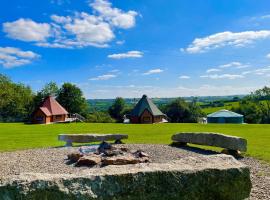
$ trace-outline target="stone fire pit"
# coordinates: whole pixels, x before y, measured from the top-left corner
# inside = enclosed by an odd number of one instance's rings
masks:
[[[36,149],[13,152],[0,153],[0,159],[1,163],[0,172],[0,199],[9,200],[17,199],[24,200],[59,200],[63,199],[68,200],[148,200],[188,200],[192,199],[203,200],[243,200],[248,198],[251,190],[250,172],[248,167],[231,156],[202,151],[201,153],[182,148],[177,148],[166,145],[136,144],[123,144],[105,148],[107,144],[105,143],[99,146],[89,146],[81,148],[75,147]],[[89,163],[88,157],[96,157],[95,163]],[[121,159],[124,157],[131,157],[132,162],[128,159]],[[70,159],[65,159],[68,154]],[[135,160],[136,164],[130,164]],[[146,158],[149,162],[144,162]],[[83,159],[88,161],[84,163]]]
[[[93,167],[94,166],[119,165],[136,164],[149,162],[149,155],[141,150],[132,151],[127,148],[123,147],[112,146],[112,145],[106,142],[102,142],[100,145],[81,147],[78,152],[74,152],[67,155],[68,160],[69,160],[68,164],[73,164],[78,167],[83,166]]]

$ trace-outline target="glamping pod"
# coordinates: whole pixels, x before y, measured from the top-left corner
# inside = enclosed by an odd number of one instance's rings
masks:
[[[146,95],[143,95],[132,111],[129,117],[130,119],[130,123],[140,123],[144,124],[157,123],[167,122],[166,117],[167,119],[166,115],[161,112],[158,108],[152,101],[153,100],[149,99]]]
[[[39,124],[45,124],[61,122],[65,122],[68,115],[68,112],[56,101],[54,97],[50,96],[46,97],[48,98],[45,98],[40,107],[39,107],[33,112],[32,117],[32,123]]]
[[[207,115],[207,123],[229,123],[240,124],[244,123],[243,116],[243,115],[227,110],[223,109],[224,110],[220,110],[211,114]]]

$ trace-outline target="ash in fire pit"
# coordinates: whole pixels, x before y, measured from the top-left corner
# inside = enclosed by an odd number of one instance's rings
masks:
[[[81,147],[78,152],[72,153],[67,155],[69,162],[70,163],[74,163],[77,167],[84,166],[92,167],[95,166],[117,165],[121,165],[134,164],[141,163],[150,162],[149,157],[149,155],[141,150],[133,151],[131,151],[127,148],[114,146],[106,142],[102,142],[100,145],[96,145],[88,147]]]

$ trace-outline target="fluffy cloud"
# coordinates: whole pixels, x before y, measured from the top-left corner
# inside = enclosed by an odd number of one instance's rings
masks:
[[[107,80],[117,77],[117,75],[113,74],[103,74],[105,75],[96,76],[98,77],[91,78],[88,80],[96,81],[103,80]]]
[[[270,38],[270,31],[268,30],[263,30],[259,31],[255,31],[235,32],[237,33],[227,31],[225,32],[218,33],[202,38],[197,38],[186,48],[186,52],[191,53],[200,53],[205,52],[209,50],[218,48],[226,46],[242,47],[253,42],[257,40],[263,39]]]
[[[232,79],[230,80],[236,79],[243,78],[245,77],[241,74],[211,74],[209,75],[203,75],[199,77],[203,78],[218,79]]]
[[[80,15],[71,22],[64,25],[65,29],[70,33],[76,36],[76,38],[77,42],[85,45],[86,46],[97,44],[101,45],[106,43],[110,41],[115,37],[113,32],[110,27],[109,24],[99,20],[98,17],[91,15],[86,14],[88,13],[81,13],[81,15]]]
[[[224,68],[235,67],[239,68],[237,67],[243,66],[243,64],[239,62],[232,62],[227,64],[221,65],[220,64],[219,68]]]
[[[10,47],[0,47],[0,64],[4,66],[3,67],[7,68],[11,68],[20,66],[24,65],[29,64],[35,59],[39,57],[39,55],[31,51],[23,51],[18,48]]]
[[[221,69],[213,68],[209,69],[205,72],[208,73],[217,72],[221,71]]]
[[[179,79],[190,79],[190,76],[182,75],[183,76],[179,76]]]
[[[243,64],[240,62],[234,62],[236,61],[225,64],[217,66],[213,68],[208,69],[206,72],[207,73],[219,72],[229,68],[236,69],[241,69],[249,67],[249,65],[247,64]]]
[[[232,68],[241,69],[249,67],[249,64],[242,64],[244,63],[233,61],[235,62],[227,63],[229,64],[220,65],[219,68]]]
[[[39,23],[35,22],[30,19],[20,19],[16,21],[4,23],[4,31],[8,37],[24,41],[30,41],[35,42],[35,45],[43,47],[58,48],[80,48],[89,46],[102,47],[107,47],[109,44],[115,37],[114,31],[118,28],[127,29],[135,26],[137,13],[134,11],[128,11],[126,12],[112,6],[110,2],[106,0],[96,0],[89,4],[93,11],[92,15],[85,12],[75,12],[74,15],[68,16],[51,15],[51,23]]]
[[[152,69],[144,73],[142,74],[144,75],[148,75],[161,73],[165,70],[159,69]]]
[[[266,67],[265,67],[257,69],[251,72],[251,73],[255,73],[257,75],[264,75],[266,73],[270,73],[270,66]]]
[[[265,56],[270,59],[270,53]]]
[[[8,37],[19,40],[26,41],[44,41],[49,37],[51,33],[50,32],[51,28],[49,24],[45,23],[39,23],[35,22],[30,19],[25,19],[21,18],[13,22],[7,22],[3,24],[3,30],[7,35]]]
[[[134,27],[135,25],[135,18],[137,14],[137,12],[133,11],[124,12],[121,10],[117,8],[113,8],[112,5],[109,1],[105,0],[97,0],[92,3],[90,3],[90,5],[95,11],[99,13],[102,18],[104,18],[105,21],[107,21],[113,26],[126,29],[129,28]]]
[[[108,58],[117,59],[132,58],[139,58],[143,57],[143,52],[139,51],[129,51],[125,53],[114,54],[108,55]]]

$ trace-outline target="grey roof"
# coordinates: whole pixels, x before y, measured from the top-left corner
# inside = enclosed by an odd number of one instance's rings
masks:
[[[154,116],[159,116],[164,115],[162,116],[166,115],[162,113],[152,101],[153,100],[149,99],[146,95],[143,95],[141,99],[139,101],[134,108],[131,113],[131,116],[140,116],[144,111],[146,109]]]
[[[224,110],[220,110],[211,114],[207,115],[207,117],[243,117],[243,115],[227,110],[223,109]]]

